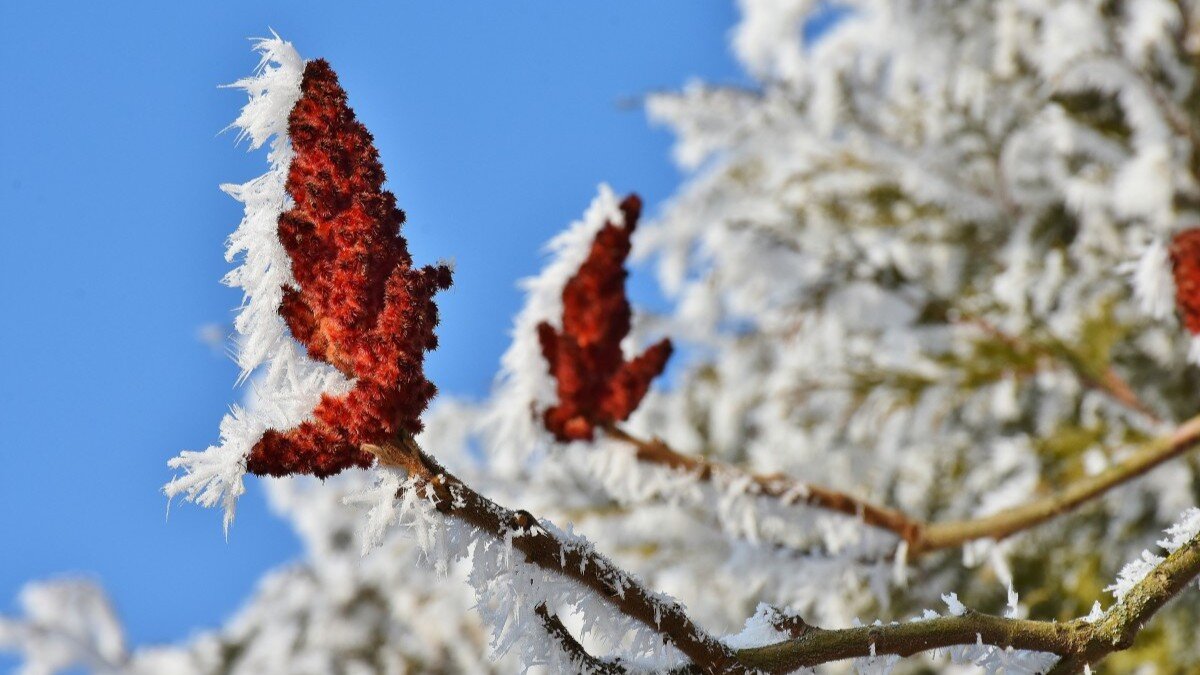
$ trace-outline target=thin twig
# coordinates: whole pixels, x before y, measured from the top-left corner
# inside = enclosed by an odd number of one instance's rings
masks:
[[[731,476],[746,475],[752,482],[757,495],[778,499],[787,504],[802,504],[861,518],[864,523],[893,532],[907,540],[915,536],[922,523],[898,511],[830,488],[799,482],[781,474],[766,475],[748,474],[736,468],[701,457],[679,453],[658,438],[647,441],[636,437],[617,426],[611,425],[604,430],[611,437],[634,446],[636,458],[641,461],[691,473],[699,480],[706,482],[721,474]]]
[[[1063,364],[1074,373],[1084,387],[1102,393],[1130,410],[1139,414],[1155,424],[1161,423],[1161,418],[1137,396],[1133,389],[1111,365],[1101,373],[1094,373],[1072,349],[1050,334],[1051,345],[1045,345],[1006,333],[981,316],[966,315],[960,321],[965,324],[971,325],[1016,350],[1045,357]]]
[[[903,513],[833,489],[800,482],[782,475],[757,475],[701,457],[679,453],[658,439],[648,440],[638,438],[615,426],[605,428],[609,436],[633,445],[638,460],[691,473],[702,481],[711,481],[715,475],[744,475],[752,480],[760,495],[779,499],[785,503],[799,503],[860,518],[865,524],[892,532],[908,544],[907,556],[911,559],[925,553],[959,546],[970,541],[987,538],[999,540],[1041,524],[1078,507],[1192,449],[1200,440],[1200,415],[1180,425],[1172,434],[1149,441],[1131,455],[1102,473],[1083,478],[1053,493],[991,515],[967,520],[930,523]]]
[[[1173,433],[1150,441],[1119,463],[1096,475],[1083,478],[1047,496],[981,518],[929,524],[922,528],[915,542],[910,542],[910,554],[955,547],[973,540],[988,538],[999,540],[1041,524],[1070,511],[1099,496],[1138,477],[1195,447],[1200,438],[1200,415],[1180,425]]]
[[[743,664],[773,672],[782,672],[839,660],[874,655],[893,654],[903,657],[938,648],[979,643],[1000,647],[1051,653],[1064,657],[1049,671],[1053,675],[1079,672],[1087,665],[1094,665],[1111,653],[1129,648],[1138,633],[1158,610],[1200,575],[1200,535],[1171,554],[1094,624],[1082,619],[1064,622],[1020,620],[972,612],[959,616],[838,630],[815,630],[799,638],[759,648],[739,650],[736,655]]]
[[[592,675],[619,675],[628,671],[617,663],[613,663],[602,660],[588,653],[584,647],[571,635],[557,615],[551,613],[544,604],[540,604],[535,608],[535,612],[541,621],[546,632],[558,643],[560,647],[571,659],[580,672]]]

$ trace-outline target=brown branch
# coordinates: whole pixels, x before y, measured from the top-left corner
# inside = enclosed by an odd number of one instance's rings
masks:
[[[653,629],[692,660],[680,673],[783,673],[828,662],[874,655],[908,656],[933,649],[976,644],[1051,653],[1062,657],[1051,674],[1073,673],[1133,644],[1135,637],[1152,616],[1200,574],[1200,535],[1173,552],[1094,624],[1080,619],[1063,623],[1005,618],[967,611],[964,615],[901,623],[824,631],[792,617],[782,617],[777,627],[797,637],[770,645],[733,651],[692,622],[678,603],[657,599],[638,582],[590,548],[561,541],[541,527],[530,513],[506,509],[487,499],[445,471],[408,437],[383,446],[365,446],[383,465],[400,468],[434,490],[438,510],[502,539],[514,530],[522,534],[512,538],[513,548],[522,552],[529,563],[572,579],[611,602],[619,611]],[[534,609],[546,630],[572,658],[593,671],[609,675],[626,672],[622,665],[592,657],[543,604]],[[1200,417],[1190,427],[1200,429]]]
[[[906,657],[941,648],[977,644],[1059,654],[1073,653],[1078,643],[1083,642],[1078,635],[1080,627],[1073,622],[1062,623],[1013,619],[968,611],[963,616],[950,616],[917,621],[834,630],[815,631],[801,638],[762,647],[740,650],[737,656],[746,664],[771,672],[785,672],[835,661],[872,656],[895,655]]]
[[[538,525],[538,521],[528,512],[507,509],[486,498],[446,471],[432,458],[422,451],[411,437],[403,437],[382,446],[363,446],[366,450],[376,455],[381,465],[401,468],[424,485],[431,486],[437,498],[437,509],[502,540],[513,531],[521,534],[511,538],[512,548],[524,554],[526,562],[571,579],[604,598],[623,614],[638,621],[659,634],[706,672],[720,673],[741,671],[731,650],[692,622],[678,603],[657,598],[638,581],[590,548],[562,541]]]
[[[1044,357],[1063,364],[1074,373],[1084,387],[1102,393],[1128,409],[1141,415],[1151,422],[1158,423],[1162,421],[1157,414],[1138,397],[1130,385],[1110,365],[1101,373],[1093,372],[1073,350],[1054,336],[1049,335],[1052,345],[1045,345],[1006,333],[983,317],[972,315],[965,315],[960,322],[973,326],[1013,349]]]
[[[535,608],[535,612],[541,621],[546,632],[558,643],[560,647],[570,658],[579,671],[591,675],[619,675],[628,671],[618,663],[611,663],[598,658],[588,653],[582,645],[570,634],[557,615],[551,614],[544,604],[540,604]]]
[[[987,645],[1056,654],[1063,658],[1049,671],[1053,675],[1079,672],[1088,664],[1094,665],[1111,653],[1129,648],[1138,633],[1157,611],[1200,575],[1200,535],[1169,556],[1100,619],[1094,623],[1079,619],[1062,623],[1005,618],[968,611],[965,615],[902,623],[837,630],[813,630],[799,638],[763,647],[739,650],[736,657],[746,666],[773,672],[783,672],[843,659],[892,654],[905,657],[933,649],[981,643]]]
[[[746,474],[739,469],[700,457],[679,453],[660,440],[640,439],[615,426],[605,428],[609,436],[633,445],[638,460],[692,473],[701,481],[711,481],[717,474],[749,476],[761,496],[779,499],[785,503],[798,503],[860,518],[865,524],[892,532],[907,543],[909,559],[933,551],[956,547],[970,541],[987,538],[999,540],[1041,524],[1078,507],[1192,449],[1200,440],[1200,415],[1180,425],[1172,434],[1149,441],[1131,455],[1102,473],[1081,479],[1051,494],[988,516],[968,520],[929,523],[903,513],[833,489],[802,483],[781,475]]]
[[[906,540],[914,536],[922,524],[900,512],[836,490],[799,482],[780,474],[766,475],[748,474],[736,468],[701,457],[679,453],[658,438],[648,441],[634,436],[612,424],[604,430],[611,437],[634,446],[636,458],[640,461],[690,473],[706,483],[718,475],[736,476],[744,474],[752,480],[756,495],[778,499],[787,504],[802,504],[861,518],[864,523],[893,532]]]
[[[1103,618],[1087,627],[1088,642],[1082,650],[1061,660],[1051,672],[1052,675],[1080,672],[1087,665],[1094,665],[1113,652],[1124,650],[1132,646],[1137,635],[1158,610],[1195,580],[1200,572],[1200,534],[1171,554],[1125,595],[1122,601],[1109,610]]]
[[[910,554],[955,547],[972,540],[987,538],[999,540],[1021,531],[1029,529],[1070,511],[1095,498],[1146,473],[1160,465],[1192,449],[1200,440],[1200,415],[1182,424],[1170,435],[1151,440],[1121,462],[1096,475],[1083,478],[1054,493],[992,515],[974,519],[929,524],[923,528],[915,542],[910,542]]]

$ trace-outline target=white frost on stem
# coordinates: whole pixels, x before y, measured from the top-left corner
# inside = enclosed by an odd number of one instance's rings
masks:
[[[642,669],[654,672],[678,666],[686,660],[675,648],[663,644],[659,634],[614,608],[609,600],[559,573],[527,562],[514,551],[513,541],[524,537],[553,536],[571,549],[580,551],[597,566],[587,571],[608,580],[620,592],[636,580],[601,557],[591,555],[592,544],[572,532],[560,530],[547,520],[523,529],[511,529],[501,534],[485,531],[438,511],[432,487],[393,470],[380,468],[375,486],[345,499],[346,503],[370,506],[364,532],[360,533],[365,554],[394,527],[406,530],[424,554],[425,562],[442,574],[460,562],[470,561],[471,571],[468,580],[478,600],[475,608],[491,631],[493,654],[497,659],[515,649],[525,666],[548,665],[552,672],[578,672],[581,668],[546,629],[535,608],[543,605],[556,615],[568,614],[581,624],[581,634],[597,645],[620,650],[623,665],[635,671]],[[669,602],[666,596],[655,596],[658,604]],[[453,486],[450,499],[456,499]]]
[[[980,635],[974,643],[933,650],[928,654],[935,660],[948,653],[951,663],[964,665],[969,664],[980,668],[987,674],[1000,673],[1007,675],[1034,675],[1046,672],[1060,658],[1052,653],[1023,650],[984,644]],[[854,668],[859,675],[889,675],[901,658],[895,655],[876,654],[873,645],[870,655],[853,660]],[[966,615],[969,611],[959,600],[956,593],[948,593],[941,597],[948,607],[948,616],[959,617]],[[1008,608],[1005,614],[1007,618],[1014,618],[1021,614],[1017,593],[1010,586],[1008,590]],[[942,618],[942,614],[926,609],[920,617],[913,617],[910,622],[919,622]],[[876,620],[872,626],[884,626],[883,622]],[[856,619],[854,625],[859,628],[864,624]]]

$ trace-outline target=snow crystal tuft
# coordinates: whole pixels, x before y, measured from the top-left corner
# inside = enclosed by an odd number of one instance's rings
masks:
[[[1180,516],[1179,520],[1164,531],[1168,536],[1164,539],[1157,541],[1158,545],[1170,552],[1174,552],[1200,535],[1200,508],[1193,507],[1187,510]]]
[[[760,602],[757,606],[754,614],[746,620],[742,629],[739,633],[723,637],[722,641],[729,647],[736,650],[766,646],[777,643],[792,637],[788,632],[777,627],[776,623],[783,613],[778,609],[766,603]]]
[[[1142,311],[1148,316],[1156,320],[1168,320],[1174,317],[1176,292],[1168,246],[1162,238],[1156,237],[1146,244],[1134,262],[1122,267],[1130,275],[1135,296]]]
[[[942,595],[942,600],[947,604],[950,614],[956,616],[961,616],[967,613],[967,609],[963,603],[958,599],[957,594],[952,592],[947,594]]]
[[[1126,564],[1119,573],[1116,581],[1105,589],[1113,594],[1118,602],[1122,601],[1132,588],[1148,576],[1156,566],[1164,561],[1165,557],[1144,549],[1138,558]],[[1157,541],[1158,545],[1171,554],[1200,535],[1200,508],[1193,507],[1184,512],[1176,522],[1166,530],[1167,538]]]

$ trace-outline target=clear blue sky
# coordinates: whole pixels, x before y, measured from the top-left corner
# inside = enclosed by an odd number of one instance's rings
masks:
[[[676,89],[692,76],[727,82],[742,78],[726,47],[735,12],[728,2],[685,0],[642,2],[581,1],[306,3],[63,3],[5,0],[0,6],[0,285],[2,376],[0,420],[0,611],[11,611],[24,581],[79,572],[99,580],[112,595],[135,644],[180,640],[196,629],[218,625],[247,598],[263,571],[298,555],[298,544],[286,525],[268,513],[254,478],[227,543],[216,512],[176,503],[168,522],[159,488],[171,475],[164,462],[181,449],[201,449],[216,439],[220,415],[238,396],[235,365],[196,339],[200,325],[229,320],[240,297],[217,282],[227,269],[222,242],[239,220],[240,206],[217,190],[218,183],[244,180],[264,170],[264,157],[235,146],[233,134],[218,135],[244,102],[240,93],[215,87],[248,74],[255,62],[246,39],[275,28],[307,57],[326,57],[339,73],[359,116],[375,134],[394,191],[409,215],[408,235],[417,260],[456,259],[456,286],[442,301],[441,348],[429,363],[433,380],[449,393],[479,396],[489,387],[519,298],[513,282],[537,270],[540,244],[583,211],[600,180],[645,196],[652,214],[679,184],[668,155],[672,137],[620,102],[655,89]]]

